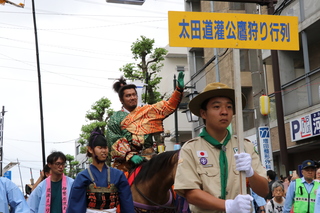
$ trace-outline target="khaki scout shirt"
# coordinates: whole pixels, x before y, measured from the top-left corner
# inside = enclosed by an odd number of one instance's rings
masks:
[[[189,189],[199,189],[205,191],[218,198],[221,196],[221,190],[220,173],[219,160],[220,150],[215,147],[201,137],[197,137],[185,143],[180,152],[179,162],[177,168],[174,186],[174,188],[179,195],[184,196],[184,190]],[[235,137],[232,137],[226,146],[226,153],[228,164],[228,178],[226,190],[226,199],[234,199],[240,192],[240,178],[239,173],[236,169],[234,154],[238,151],[238,144]],[[244,146],[245,152],[250,154],[252,158],[252,167],[255,172],[266,178],[266,171],[262,165],[259,156],[256,152],[252,143],[246,140],[245,139]],[[221,211],[206,210],[190,204],[190,210],[194,213],[206,213],[204,212],[216,213]]]

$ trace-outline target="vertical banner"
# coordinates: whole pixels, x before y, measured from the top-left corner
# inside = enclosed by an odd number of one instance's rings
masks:
[[[259,132],[259,141],[260,147],[261,161],[266,170],[274,170],[273,159],[271,144],[270,135],[270,128],[266,126],[263,126],[258,128]]]

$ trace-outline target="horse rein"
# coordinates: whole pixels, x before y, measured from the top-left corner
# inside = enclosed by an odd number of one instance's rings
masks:
[[[168,209],[172,209],[176,210],[176,207],[174,206],[172,207],[159,204],[146,197],[137,187],[136,184],[134,184],[135,188],[137,191],[143,198],[156,206]]]

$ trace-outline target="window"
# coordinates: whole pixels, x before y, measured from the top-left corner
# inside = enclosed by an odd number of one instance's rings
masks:
[[[229,5],[229,9],[232,10],[245,10],[245,3],[234,2],[230,2]]]
[[[250,71],[249,54],[249,50],[247,49],[240,49],[240,70],[241,72],[246,71]]]
[[[189,64],[190,75],[192,75],[196,73],[202,69],[204,65],[204,52],[203,48],[193,48],[189,50],[189,55],[190,59]]]
[[[76,155],[79,155],[80,153],[80,145],[81,144],[77,145],[76,150]]]
[[[184,72],[185,71],[185,67],[183,66],[177,66],[176,68],[177,72],[181,72],[180,71]]]
[[[306,80],[307,78],[310,80],[311,100],[311,105],[319,104],[320,102],[319,94],[320,88],[318,83],[320,76],[320,68],[315,70],[314,70],[306,75],[307,76],[302,76],[296,80],[292,81],[285,85],[283,85],[283,103],[284,111],[285,115],[288,115],[303,109],[305,109],[309,107],[309,103],[308,96],[309,98],[308,84]]]

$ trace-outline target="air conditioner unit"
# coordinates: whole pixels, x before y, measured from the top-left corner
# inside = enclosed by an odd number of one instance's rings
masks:
[[[183,71],[181,72],[184,72],[185,71],[185,67],[183,66],[176,66],[176,68],[177,72]]]

